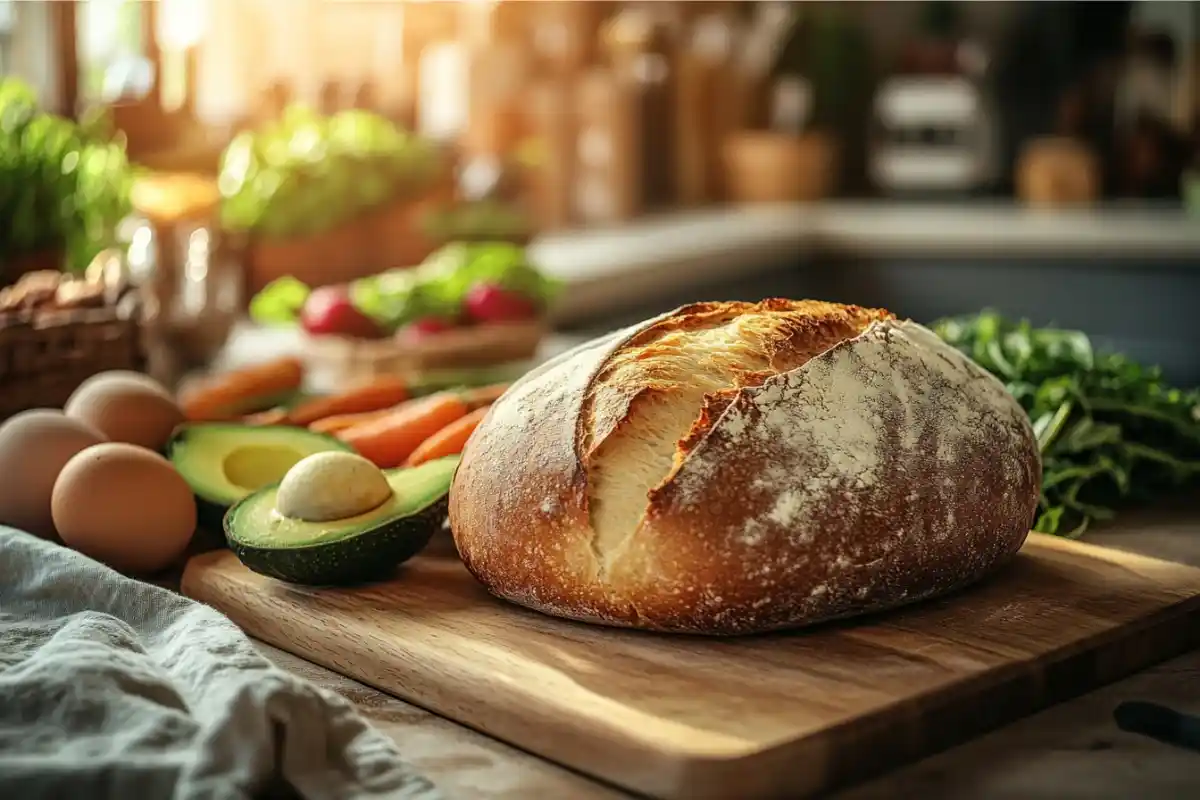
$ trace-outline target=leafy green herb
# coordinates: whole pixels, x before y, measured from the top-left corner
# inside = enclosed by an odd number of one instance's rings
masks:
[[[226,228],[254,232],[271,238],[322,232],[395,199],[421,192],[442,172],[442,158],[433,143],[402,130],[382,116],[364,110],[347,110],[327,117],[298,104],[286,109],[281,119],[255,131],[245,131],[233,139],[222,155],[218,184],[223,197],[222,222]]]
[[[1146,367],[1116,353],[1096,353],[1088,337],[1080,331],[1033,327],[1026,321],[1015,322],[990,311],[969,317],[941,320],[932,327],[939,336],[998,377],[1028,413],[1039,443],[1043,466],[1042,496],[1035,531],[1073,537],[1081,536],[1092,522],[1110,519],[1117,509],[1134,502],[1142,502],[1200,478],[1200,390],[1183,390],[1166,385],[1157,367]]]
[[[249,316],[258,324],[266,326],[292,325],[296,322],[311,291],[307,285],[291,276],[284,276],[271,282],[250,299]]]
[[[44,251],[63,251],[68,268],[81,272],[99,251],[114,243],[116,227],[129,210],[129,192],[133,177],[122,138],[112,130],[105,112],[94,112],[79,122],[39,111],[33,91],[25,84],[13,78],[0,79],[0,218],[6,221],[0,229],[0,261]]]

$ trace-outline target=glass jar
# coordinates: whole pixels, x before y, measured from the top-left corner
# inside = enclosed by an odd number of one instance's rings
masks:
[[[156,173],[136,181],[130,198],[135,211],[124,221],[121,231],[129,277],[141,296],[151,374],[171,386],[186,372],[207,365],[222,348],[242,311],[244,278],[239,254],[243,245],[220,229],[218,218],[220,196],[214,179],[186,173]]]

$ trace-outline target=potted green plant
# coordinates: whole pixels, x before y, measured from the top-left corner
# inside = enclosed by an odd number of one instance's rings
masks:
[[[103,112],[94,113],[78,122],[40,110],[31,87],[15,78],[0,79],[0,218],[6,221],[0,228],[0,287],[15,282],[20,275],[38,269],[62,269],[81,273],[97,253],[114,243],[116,226],[128,211],[128,196],[132,175],[122,136],[112,131]]]
[[[247,254],[248,289],[253,292],[282,277],[292,277],[313,286],[349,281],[393,267],[415,264],[434,248],[420,227],[422,203],[448,182],[447,163],[433,143],[404,131],[379,114],[355,108],[327,116],[298,104],[286,108],[280,119],[237,135],[222,155],[218,184],[222,194],[221,223],[226,230],[244,233],[249,243]]]

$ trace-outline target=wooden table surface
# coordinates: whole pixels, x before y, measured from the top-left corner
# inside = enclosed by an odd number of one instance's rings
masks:
[[[1151,700],[1181,710],[1200,714],[1200,651],[1195,651],[1110,686],[1059,705],[870,782],[836,794],[837,800],[871,800],[896,797],[947,798],[970,797],[974,800],[1070,800],[1074,798],[1179,798],[1200,796],[1200,755],[1117,730],[1111,715],[1121,700]],[[630,796],[262,643],[260,649],[280,666],[347,697],[380,729],[393,738],[406,758],[438,784],[448,798],[579,798],[586,800]],[[1087,536],[1090,542],[1200,566],[1200,502],[1184,501],[1166,504],[1152,512],[1131,513],[1116,524]]]

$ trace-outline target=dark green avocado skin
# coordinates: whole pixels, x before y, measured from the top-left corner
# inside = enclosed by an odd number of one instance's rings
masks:
[[[223,521],[229,506],[216,504],[195,495],[198,526],[200,528],[215,533],[223,530]]]
[[[372,582],[389,578],[398,566],[423,550],[447,518],[449,499],[447,492],[428,507],[414,514],[396,519],[347,539],[325,544],[287,548],[264,548],[246,545],[236,539],[228,525],[233,513],[225,515],[223,527],[228,546],[245,566],[255,572],[290,583],[313,586],[347,586]]]
[[[197,515],[197,528],[215,534],[222,531],[223,521],[228,506],[213,503],[195,495]],[[178,433],[172,435],[171,440],[157,453],[174,464],[172,450],[173,445],[177,439]]]

